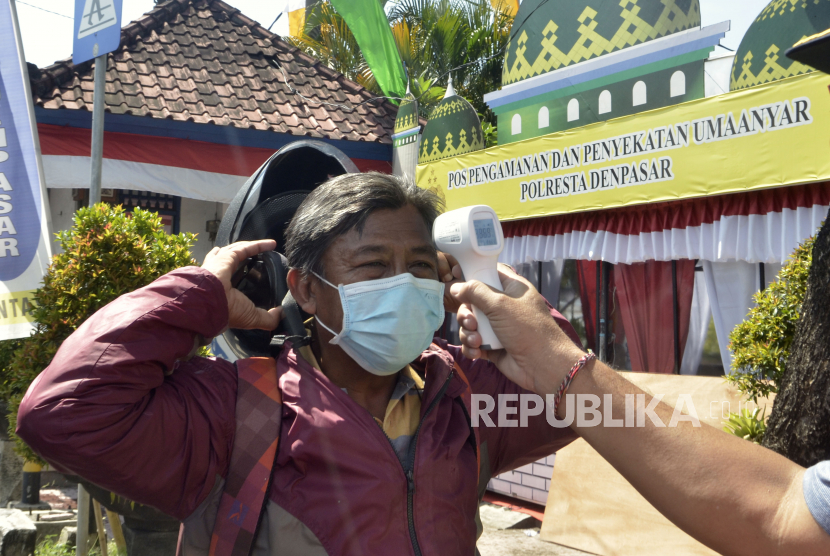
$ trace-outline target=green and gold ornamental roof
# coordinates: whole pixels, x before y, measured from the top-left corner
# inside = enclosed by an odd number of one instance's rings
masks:
[[[830,0],[772,0],[758,16],[747,31],[736,54],[731,75],[730,90],[738,90],[813,71],[811,67],[785,57],[785,52],[796,43],[805,38],[820,32],[830,27]]]
[[[394,125],[394,135],[419,126],[418,107],[417,99],[409,92],[400,104]]]
[[[502,85],[506,85],[619,50],[701,25],[699,0],[524,0],[514,20],[503,68]]]
[[[446,96],[433,110],[423,133],[419,156],[419,164],[433,161],[483,149],[484,143],[482,128],[476,111],[468,101],[456,95],[450,85]]]

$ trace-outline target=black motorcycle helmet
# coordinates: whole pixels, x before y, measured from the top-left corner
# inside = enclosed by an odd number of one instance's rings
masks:
[[[276,251],[262,254],[243,265],[234,276],[234,285],[249,297],[257,307],[267,309],[283,304],[284,318],[276,331],[228,329],[223,335],[235,355],[240,358],[272,355],[274,347],[280,347],[282,338],[304,336],[303,322],[308,316],[299,309],[289,294],[286,281],[288,266],[283,254],[285,230],[302,202],[316,187],[337,175],[360,172],[353,162],[337,148],[321,141],[311,140],[298,140],[281,148],[251,176],[233,199],[220,224],[215,245],[222,247],[238,241],[273,239],[277,241]]]

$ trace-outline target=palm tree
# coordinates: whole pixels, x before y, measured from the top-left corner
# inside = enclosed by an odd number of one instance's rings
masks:
[[[484,94],[500,87],[504,52],[513,18],[499,9],[494,9],[489,0],[392,0],[385,3],[386,11],[401,58],[408,70],[410,91],[418,98],[424,117],[440,101],[444,94],[450,70],[456,92],[467,99],[482,116],[484,124],[495,124],[495,117],[483,101]],[[374,92],[382,94],[354,38],[345,22],[328,2],[324,0],[310,10],[303,36],[288,38],[294,45]]]

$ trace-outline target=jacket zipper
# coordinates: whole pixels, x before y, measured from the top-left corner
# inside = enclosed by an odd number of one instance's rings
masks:
[[[407,455],[407,459],[406,464],[401,463],[405,475],[407,480],[407,515],[410,538],[415,556],[422,556],[422,554],[415,530],[414,517],[414,492],[415,488],[414,477],[414,468],[416,448],[420,430],[429,415],[443,396],[444,395],[455,371],[451,371],[441,389],[427,409],[416,430],[411,440]],[[391,440],[384,432],[394,451],[394,446]]]

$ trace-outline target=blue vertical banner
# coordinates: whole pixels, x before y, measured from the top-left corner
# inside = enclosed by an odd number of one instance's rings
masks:
[[[0,0],[0,340],[28,336],[33,327],[32,310],[34,306],[32,294],[39,286],[51,259],[49,236],[50,221],[43,177],[34,111],[26,67],[13,0]]]

